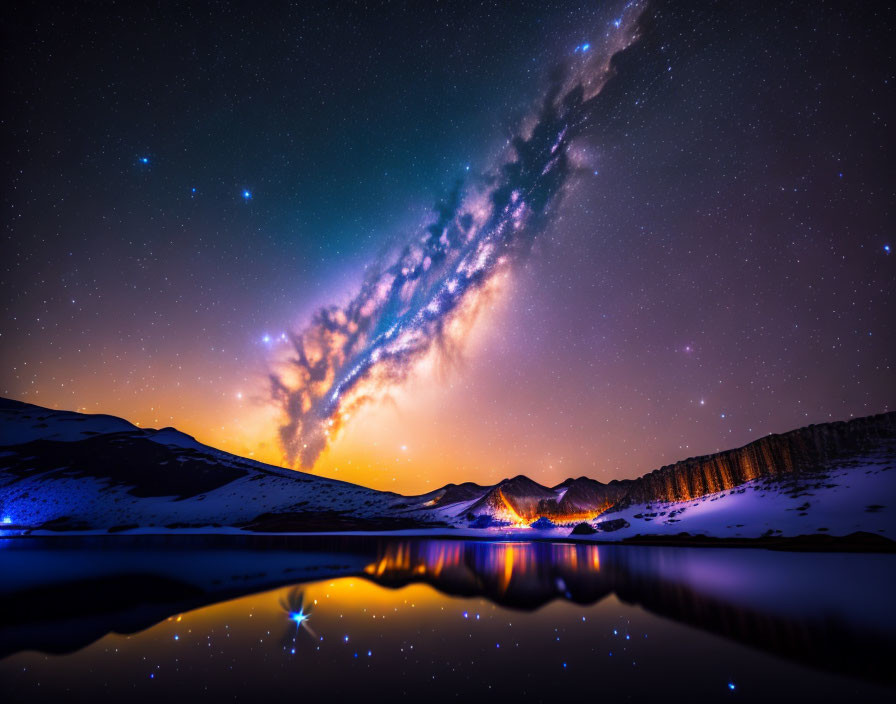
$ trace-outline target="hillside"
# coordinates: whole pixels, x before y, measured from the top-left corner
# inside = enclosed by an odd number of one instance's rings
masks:
[[[587,477],[572,478],[548,488],[521,474],[488,487],[471,483],[451,484],[423,495],[406,497],[260,463],[211,448],[174,429],[141,429],[117,417],[50,410],[12,400],[0,400],[0,516],[6,531],[103,532],[225,531],[288,532],[412,530],[476,536],[496,533],[548,537],[566,536],[580,522],[577,536],[616,540],[641,535],[673,536],[683,534],[738,538],[822,534],[843,536],[860,530],[896,539],[896,413],[812,426],[761,438],[741,448],[678,462],[635,479],[602,483]]]
[[[119,418],[50,410],[10,400],[0,400],[0,508],[4,524],[32,529],[71,530],[185,529],[204,527],[231,527],[252,530],[283,530],[362,529],[408,527],[418,524],[408,518],[396,518],[391,507],[399,498],[395,495],[260,463],[210,448],[171,428],[159,430],[141,429]]]

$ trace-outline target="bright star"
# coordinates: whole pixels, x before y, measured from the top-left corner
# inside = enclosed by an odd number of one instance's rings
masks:
[[[582,45],[581,50],[583,53],[588,51],[590,48],[590,43],[586,43]]]
[[[889,244],[883,246],[883,248],[886,253],[889,254],[891,250],[891,248]]]
[[[728,686],[729,690],[734,691],[736,687],[734,683],[733,682],[729,682],[727,686]]]
[[[613,21],[613,25],[617,28],[619,28],[621,25],[621,19],[617,19]]]
[[[4,516],[2,519],[2,523],[5,524],[11,524],[13,519],[9,516]]]
[[[149,158],[144,156],[145,157],[140,157],[139,161],[144,164],[148,164],[149,162]]]
[[[242,198],[243,196],[244,200],[248,200],[252,199],[252,193],[248,190],[244,190],[242,193]]]
[[[307,623],[311,615],[311,609],[306,610],[304,603],[304,594],[296,588],[294,588],[281,598],[281,606],[286,613],[289,620],[295,623],[296,637],[300,626],[310,634],[316,638],[316,635]],[[295,635],[292,642],[295,643]]]
[[[262,342],[266,344],[270,343],[271,339],[269,335],[268,334],[264,334],[262,338]]]

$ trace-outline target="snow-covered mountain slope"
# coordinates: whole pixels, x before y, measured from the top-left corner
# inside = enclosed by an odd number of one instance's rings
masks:
[[[0,399],[0,446],[17,445],[37,440],[68,442],[83,440],[97,435],[121,432],[140,434],[140,429],[126,420],[113,416],[101,414],[92,415],[66,411],[55,411],[8,399]]]
[[[396,518],[392,506],[400,496],[248,460],[205,446],[175,429],[145,430],[112,416],[93,416],[50,410],[10,400],[0,400],[0,438],[0,519],[5,524],[35,529],[75,530],[218,526],[247,527],[254,530],[305,530],[400,527],[417,525],[410,517]]]
[[[641,535],[677,535],[681,533],[731,538],[788,537],[821,533],[842,536],[861,531],[880,535],[896,540],[896,453],[891,447],[865,456],[831,464],[822,471],[784,479],[774,478],[753,480],[733,489],[682,502],[657,502],[630,505],[623,509],[602,514],[594,523],[600,537],[618,539]]]
[[[829,423],[762,438],[741,448],[677,463],[635,479],[601,483],[583,476],[547,488],[522,475],[488,486],[453,483],[425,495],[405,497],[247,460],[206,446],[172,428],[143,430],[119,418],[51,410],[0,398],[0,530],[21,531],[215,531],[298,532],[407,529],[420,532],[445,531],[474,536],[565,537],[580,521],[593,526],[595,539],[621,540],[638,535],[700,535],[737,538],[823,534],[842,536],[861,530],[896,539],[896,414],[891,413],[840,423]]]
[[[830,463],[824,470],[794,477],[757,479],[728,490],[685,501],[626,504],[583,520],[578,515],[570,517],[540,517],[530,523],[509,519],[503,511],[483,513],[481,501],[470,500],[436,508],[432,511],[441,520],[457,527],[465,534],[500,534],[503,539],[566,538],[574,525],[592,525],[592,531],[575,533],[577,538],[601,541],[618,541],[640,536],[686,539],[681,535],[739,539],[780,538],[812,535],[847,536],[861,531],[896,541],[896,449],[889,447],[868,454]]]
[[[878,486],[882,496],[894,496],[885,472],[896,447],[896,413],[887,413],[848,421],[813,425],[777,435],[768,435],[740,448],[685,460],[659,469],[632,480],[615,480],[606,484],[584,477],[569,479],[550,489],[522,476],[504,480],[493,487],[468,492],[450,505],[445,496],[418,504],[456,523],[476,527],[529,525],[542,518],[541,527],[576,523],[619,512],[629,515],[653,512],[643,507],[650,505],[688,506],[692,502],[716,504],[722,496],[746,486],[787,486],[791,482],[809,485],[817,492],[835,488],[820,484],[829,471],[857,473],[870,466],[869,486]],[[639,519],[640,532],[651,528],[653,517],[649,515],[646,520]],[[837,489],[838,499],[853,491],[845,485]],[[765,492],[763,497],[789,493],[787,489]],[[723,501],[724,506],[734,508],[731,501]],[[674,518],[671,525],[683,519]]]

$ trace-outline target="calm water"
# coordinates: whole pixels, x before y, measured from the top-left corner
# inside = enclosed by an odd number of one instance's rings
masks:
[[[473,702],[508,697],[557,702],[561,697],[630,701],[820,701],[893,696],[896,623],[891,597],[896,568],[894,556],[802,554],[749,550],[587,546],[573,544],[331,538],[117,538],[0,541],[0,686],[4,701],[54,701],[301,700],[317,698]]]

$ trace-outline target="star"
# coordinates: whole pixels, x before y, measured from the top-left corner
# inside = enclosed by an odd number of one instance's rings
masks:
[[[252,199],[252,195],[251,191],[247,190],[242,191],[242,196],[244,200],[250,200]]]

